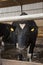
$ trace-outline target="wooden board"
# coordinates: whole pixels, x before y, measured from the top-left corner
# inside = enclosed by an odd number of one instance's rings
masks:
[[[34,62],[28,62],[22,61],[10,60],[2,59],[2,65],[43,65],[43,64]]]

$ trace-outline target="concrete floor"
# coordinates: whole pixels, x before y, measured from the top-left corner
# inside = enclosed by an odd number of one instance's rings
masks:
[[[35,55],[33,55],[33,57],[32,62],[41,63],[43,64],[43,38],[38,38],[36,42],[36,47],[35,45],[34,51]],[[14,48],[11,48],[13,49],[7,50],[7,51],[2,53],[2,58],[7,59],[13,60],[17,60],[15,54],[16,54]],[[1,65],[1,61],[0,63]],[[26,52],[25,53],[26,55]],[[0,58],[1,58],[1,57],[0,56]]]

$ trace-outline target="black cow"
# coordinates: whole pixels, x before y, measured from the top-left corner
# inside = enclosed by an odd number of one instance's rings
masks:
[[[23,20],[22,21],[16,22],[14,24],[14,21],[12,25],[16,27],[15,31],[16,32],[11,35],[13,35],[12,39],[13,37],[13,41],[15,36],[14,34],[16,34],[16,38],[17,42],[16,40],[16,45],[19,50],[18,52],[20,53],[19,56],[20,57],[20,56],[23,57],[21,55],[23,50],[27,48],[29,47],[27,46],[30,46],[27,56],[30,57],[30,62],[33,55],[33,52],[35,45],[36,40],[38,32],[38,28],[35,22],[33,21],[35,20],[25,20],[27,21]],[[26,13],[22,13],[21,15],[26,15]],[[18,58],[20,59],[22,58]]]
[[[12,47],[12,45],[15,46],[13,43],[16,43],[16,41],[13,42],[13,40],[12,40],[12,33],[13,33],[13,30],[15,30],[15,27],[12,26],[12,25],[9,24],[3,24],[3,23],[0,23],[0,36],[3,39],[1,40],[2,42],[1,42],[2,48],[4,46],[4,49],[6,50],[7,49],[8,50],[10,47]],[[12,30],[12,29],[14,29]],[[14,39],[14,40],[16,40]]]
[[[38,34],[38,28],[35,22],[34,22],[34,20],[27,20],[25,21],[25,20],[19,21],[19,22],[13,22],[12,25],[9,25],[7,24],[6,25],[4,24],[4,25],[2,25],[2,27],[0,28],[0,30],[3,30],[0,32],[0,36],[3,35],[3,41],[5,43],[5,46],[6,46],[6,43],[8,44],[9,43],[12,45],[12,44],[15,44],[13,46],[18,49],[18,52],[19,53],[18,55],[20,60],[22,60],[22,51],[24,51],[25,49],[29,47],[29,50],[27,54],[27,58],[29,58],[30,57],[30,62],[33,55],[33,51],[35,46],[35,42],[36,42],[37,34]],[[22,13],[21,15],[28,15],[26,13]],[[11,29],[12,31],[9,30]],[[12,28],[14,28],[12,29]],[[13,30],[13,29],[15,29]],[[13,31],[13,32],[12,31]],[[2,32],[2,33],[1,33]],[[29,46],[30,46],[30,47]]]

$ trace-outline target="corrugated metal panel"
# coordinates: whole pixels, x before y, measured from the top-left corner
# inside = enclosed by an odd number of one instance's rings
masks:
[[[43,9],[40,9],[36,10],[32,10],[28,11],[30,10],[25,11],[25,10],[22,12],[26,12],[28,14],[32,14],[43,13]]]
[[[43,8],[42,4],[43,2],[39,2],[41,3],[34,3],[25,5],[24,4],[22,8],[24,9],[22,10],[35,10]]]
[[[38,2],[40,3],[35,3],[31,4],[23,5],[22,10],[23,8],[23,12],[27,12],[25,13],[30,14],[42,13],[43,11],[43,5],[42,7],[43,2]],[[4,17],[11,16],[16,16],[21,14],[21,7],[19,6],[12,6],[14,7],[10,7],[0,8],[0,17]]]
[[[8,13],[17,11],[21,11],[21,7],[19,6],[12,6],[14,7],[10,7],[0,8],[0,13]]]

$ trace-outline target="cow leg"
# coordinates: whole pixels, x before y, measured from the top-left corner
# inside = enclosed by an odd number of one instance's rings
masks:
[[[30,46],[28,46],[27,51],[27,59],[30,63],[31,61],[31,53],[29,53]]]
[[[19,49],[18,52],[17,59],[22,61],[23,60],[23,56],[21,51]]]
[[[23,59],[23,57],[21,53],[18,53],[17,55],[17,59],[22,61]]]
[[[4,49],[4,42],[2,40],[1,44],[2,48],[2,52]]]
[[[31,55],[31,60],[33,57],[33,53],[35,45],[35,43],[31,43],[30,45],[29,52]]]
[[[22,49],[18,47],[18,43],[16,43],[16,47],[18,50],[17,59],[19,60],[23,60],[22,51]]]

